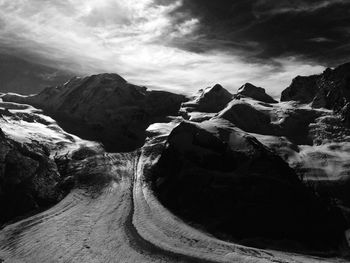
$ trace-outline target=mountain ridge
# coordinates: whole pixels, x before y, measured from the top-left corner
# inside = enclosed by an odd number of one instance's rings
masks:
[[[160,91],[152,91],[144,87],[131,84],[117,74],[101,74],[82,78],[74,78],[60,86],[48,88],[34,96],[22,96],[14,94],[1,95],[4,111],[0,120],[7,128],[4,132],[11,132],[15,123],[19,127],[28,121],[35,124],[37,120],[24,115],[18,115],[17,108],[36,106],[58,120],[58,124],[64,128],[72,129],[72,133],[83,137],[85,130],[92,130],[91,139],[104,143],[108,152],[141,151],[145,163],[140,163],[145,171],[138,175],[144,190],[151,189],[151,195],[165,207],[185,221],[203,227],[208,232],[219,238],[249,246],[305,253],[327,251],[338,255],[340,247],[350,241],[350,235],[345,234],[349,226],[350,196],[347,190],[350,183],[350,132],[338,107],[339,100],[326,99],[337,104],[329,107],[316,107],[313,103],[318,96],[318,88],[328,89],[329,80],[321,82],[323,86],[312,86],[311,92],[303,94],[311,80],[307,77],[299,78],[291,84],[300,93],[292,98],[284,97],[282,102],[276,102],[263,89],[250,84],[243,85],[236,94],[232,94],[219,84],[201,90],[191,97]],[[104,174],[102,178],[87,166],[85,181],[90,184],[101,181],[110,180],[113,176]],[[346,66],[339,71],[331,71],[331,80],[339,76],[339,85],[329,87],[330,91],[339,86],[346,90]],[[108,154],[96,155],[92,154],[91,158],[82,161],[97,163],[102,160],[116,169],[122,169],[109,161]],[[14,122],[9,124],[7,113]],[[262,221],[254,222],[258,216]],[[66,127],[64,121],[70,122]],[[82,129],[74,130],[72,126]]]
[[[282,92],[281,97],[281,101],[286,101],[295,100],[304,103],[311,103],[312,107],[329,109],[341,114],[345,122],[350,125],[349,121],[350,93],[350,63],[345,63],[333,69],[327,68],[322,74],[305,77],[298,76],[293,80],[291,85]]]

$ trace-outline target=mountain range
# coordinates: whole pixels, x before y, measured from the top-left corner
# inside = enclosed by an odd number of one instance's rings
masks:
[[[46,88],[36,95],[2,94],[0,106],[0,208],[3,227],[0,231],[0,259],[11,260],[29,258],[43,263],[51,257],[53,261],[71,261],[106,262],[115,258],[127,257],[129,262],[165,261],[202,262],[345,262],[349,254],[350,228],[350,64],[345,64],[333,69],[327,69],[322,74],[306,77],[297,76],[282,93],[280,101],[269,96],[263,88],[246,82],[234,95],[219,84],[200,90],[191,97],[163,91],[152,91],[145,87],[133,85],[117,74],[104,74],[73,78],[61,85]]]

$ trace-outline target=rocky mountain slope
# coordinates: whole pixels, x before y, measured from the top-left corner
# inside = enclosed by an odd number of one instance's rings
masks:
[[[38,143],[26,144],[20,144],[7,138],[0,129],[0,165],[1,169],[0,198],[0,214],[1,212],[0,224],[5,222],[17,216],[22,215],[41,206],[46,206],[51,203],[55,203],[62,198],[56,188],[56,184],[60,179],[56,164],[49,157],[49,153],[43,146]]]
[[[108,150],[116,152],[126,151],[130,151],[142,146],[146,137],[145,130],[152,123],[165,121],[167,116],[177,114],[180,104],[187,99],[183,96],[161,91],[153,91],[149,90],[145,87],[140,87],[129,83],[117,74],[102,74],[83,78],[76,78],[72,79],[63,85],[53,88],[47,88],[37,95],[27,97],[23,97],[14,95],[4,95],[3,100],[29,104],[43,109],[57,119],[62,127],[68,131],[86,139],[92,139],[101,141]]]
[[[302,183],[295,172],[279,157],[253,137],[224,120],[218,118],[199,123],[183,122],[172,131],[167,140],[166,147],[153,171],[154,188],[160,199],[164,204],[177,214],[191,222],[199,223],[208,231],[220,236],[229,237],[246,245],[254,246],[282,248],[281,240],[288,240],[289,244],[284,244],[288,249],[295,248],[326,250],[332,247],[336,248],[343,238],[346,227],[346,223],[339,209],[329,207],[310,192]]]
[[[55,88],[49,88],[34,96],[7,94],[2,97],[3,114],[0,122],[3,133],[1,143],[11,146],[18,155],[6,157],[0,178],[15,178],[20,175],[12,163],[29,163],[28,174],[29,181],[27,193],[37,197],[41,193],[33,191],[34,178],[42,178],[53,183],[54,194],[63,193],[50,204],[59,200],[69,193],[60,203],[48,211],[4,228],[0,233],[0,259],[17,260],[27,258],[36,262],[44,262],[53,256],[54,261],[78,261],[105,262],[121,257],[129,262],[321,262],[325,256],[327,262],[342,262],[349,250],[350,204],[349,185],[350,179],[350,131],[344,117],[347,98],[346,65],[333,70],[324,82],[325,75],[297,78],[283,94],[283,102],[276,102],[262,89],[248,83],[241,87],[237,94],[232,94],[219,85],[201,90],[191,98],[165,92],[149,90],[129,83],[116,74],[102,74],[81,79],[77,78]],[[46,147],[46,152],[35,150],[47,163],[52,164],[55,177],[42,168],[38,173],[34,161],[16,161],[22,147],[35,147]],[[108,151],[135,151],[128,153],[107,153],[96,143],[86,141],[65,132],[50,118],[26,103],[43,109],[58,120],[58,124],[69,131],[104,143]],[[325,96],[328,104],[315,104],[322,90],[327,90],[343,99],[333,100],[333,95]],[[59,186],[67,179],[68,185],[64,193]],[[49,184],[41,184],[42,189],[51,189]],[[47,243],[59,245],[47,249]],[[28,243],[33,237],[37,240],[35,244]]]
[[[350,63],[346,63],[334,69],[327,68],[322,74],[306,77],[299,76],[293,80],[292,84],[287,89],[282,92],[281,101],[287,101],[294,100],[303,103],[311,103],[312,107],[317,108],[324,108],[333,110],[338,113],[339,112],[348,126],[350,125]]]

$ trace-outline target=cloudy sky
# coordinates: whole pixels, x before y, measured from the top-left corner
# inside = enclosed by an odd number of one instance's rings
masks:
[[[350,0],[156,0],[0,0],[0,76],[3,69],[25,71],[30,63],[46,66],[68,75],[84,75],[105,72],[114,72],[137,84],[179,92],[190,93],[202,88],[219,82],[233,92],[246,81],[266,88],[271,95],[278,96],[296,75],[307,75],[321,72],[327,67],[332,67],[350,60]],[[6,64],[12,58],[27,60],[25,64],[18,63]],[[43,76],[58,75],[54,71]],[[1,59],[5,54],[7,59]]]

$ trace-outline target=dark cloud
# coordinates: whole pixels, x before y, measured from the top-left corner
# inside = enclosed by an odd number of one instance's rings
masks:
[[[244,52],[248,60],[255,59],[266,61],[269,59],[288,56],[296,56],[329,66],[332,66],[350,60],[350,46],[346,44],[350,42],[350,1],[340,0],[282,0],[278,1],[266,0],[219,0],[215,1],[209,0],[184,0],[184,5],[175,12],[199,18],[201,23],[193,39],[183,42],[191,51],[199,42],[201,49],[226,49],[231,47],[233,52]]]
[[[74,75],[71,73],[62,71],[62,70],[27,61],[27,60],[11,55],[7,54],[0,54],[0,92],[14,92],[24,94],[30,94],[37,93],[46,87],[50,86],[54,86],[61,84],[65,82]]]

